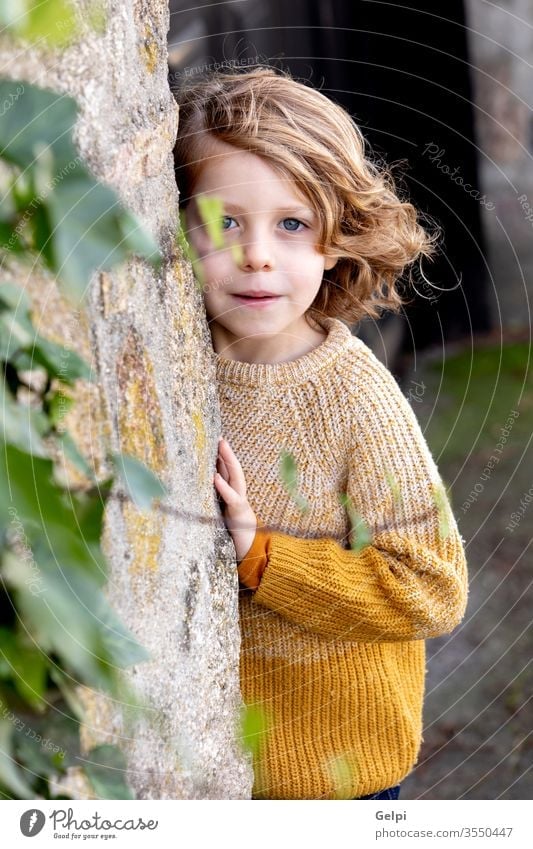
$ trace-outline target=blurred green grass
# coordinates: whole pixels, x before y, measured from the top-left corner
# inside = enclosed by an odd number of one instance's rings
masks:
[[[431,450],[444,467],[464,461],[467,456],[489,456],[502,437],[501,429],[505,428],[510,416],[512,422],[505,449],[514,448],[513,453],[531,437],[533,413],[533,374],[531,350],[528,342],[516,342],[502,345],[485,345],[446,356],[443,361],[423,362],[415,378],[425,384],[421,403],[413,405]],[[521,413],[517,418],[512,416],[513,411]]]

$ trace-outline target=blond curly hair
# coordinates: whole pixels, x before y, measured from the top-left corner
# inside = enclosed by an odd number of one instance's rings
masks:
[[[319,251],[326,256],[339,257],[335,267],[325,274],[319,291],[307,313],[310,317],[333,316],[355,324],[365,317],[378,318],[382,310],[399,311],[407,301],[399,291],[404,272],[419,258],[433,256],[438,235],[423,228],[413,204],[399,198],[390,169],[369,160],[362,133],[346,110],[309,85],[294,80],[287,72],[262,66],[250,70],[209,72],[198,78],[189,77],[174,94],[179,106],[179,131],[174,153],[176,179],[180,188],[180,206],[185,207],[191,198],[209,146],[209,139],[214,137],[235,147],[261,156],[281,175],[293,180],[318,215],[321,228]]]

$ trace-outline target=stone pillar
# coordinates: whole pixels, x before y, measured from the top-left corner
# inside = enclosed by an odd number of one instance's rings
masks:
[[[118,269],[94,275],[85,309],[78,314],[59,292],[50,275],[33,271],[16,281],[27,288],[34,303],[34,320],[43,334],[84,354],[95,372],[95,385],[77,382],[75,407],[67,413],[64,423],[100,480],[110,473],[105,457],[112,451],[134,455],[155,472],[170,490],[169,511],[141,513],[131,502],[112,494],[106,510],[104,548],[111,568],[106,592],[119,616],[151,655],[151,661],[130,668],[126,677],[147,704],[133,727],[125,721],[124,707],[101,694],[83,690],[81,694],[88,713],[81,733],[84,750],[101,743],[118,743],[129,763],[126,779],[140,798],[249,798],[252,784],[251,765],[236,743],[235,724],[240,705],[239,678],[238,584],[232,546],[225,531],[216,525],[218,515],[212,482],[219,426],[212,353],[199,290],[177,247],[178,194],[174,179],[172,149],[177,130],[178,110],[167,83],[168,3],[163,0],[111,0],[104,32],[86,29],[81,39],[63,51],[15,46],[2,39],[3,66],[11,77],[72,95],[81,109],[74,137],[81,154],[97,178],[116,189],[122,200],[156,236],[165,259],[157,275],[146,262],[133,258]],[[74,773],[70,785],[81,799],[90,792]],[[70,481],[84,486],[79,474],[68,466]]]

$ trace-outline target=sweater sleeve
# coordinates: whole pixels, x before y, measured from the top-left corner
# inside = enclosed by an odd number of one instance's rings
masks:
[[[426,639],[450,632],[463,618],[467,597],[467,569],[463,544],[442,481],[413,411],[391,373],[369,352],[356,394],[347,388],[353,418],[347,490],[351,505],[368,529],[370,542],[359,550],[347,549],[333,538],[307,539],[273,531],[270,536],[268,562],[254,596],[253,602],[267,607],[305,629],[334,638],[358,641],[394,641]]]
[[[239,581],[249,589],[256,590],[260,582],[265,569],[268,563],[270,554],[271,534],[265,526],[261,519],[256,515],[257,524],[256,531],[251,547],[239,563],[237,568]]]

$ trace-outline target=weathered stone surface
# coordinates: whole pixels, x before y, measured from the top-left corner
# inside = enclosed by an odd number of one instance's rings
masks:
[[[46,274],[19,270],[17,280],[27,286],[34,300],[34,318],[46,336],[75,349],[90,361],[97,383],[76,386],[77,403],[63,421],[100,480],[108,476],[110,452],[124,452],[136,456],[157,472],[170,491],[170,511],[141,513],[114,490],[105,517],[104,545],[110,564],[109,597],[118,614],[151,654],[151,661],[131,669],[126,677],[145,704],[137,712],[88,689],[80,693],[88,714],[81,734],[85,751],[99,743],[118,742],[129,760],[127,779],[140,798],[248,798],[253,778],[249,761],[241,755],[235,737],[235,720],[241,704],[238,682],[239,641],[236,574],[233,549],[224,530],[216,526],[217,510],[212,482],[219,425],[212,354],[200,296],[189,267],[178,254],[175,239],[178,222],[177,192],[173,173],[172,146],[177,131],[178,111],[167,84],[166,45],[169,5],[161,0],[112,0],[105,33],[88,32],[80,42],[63,52],[19,48],[2,41],[3,65],[11,76],[75,96],[81,110],[74,137],[93,174],[117,189],[122,199],[156,235],[166,260],[157,276],[144,262],[133,258],[120,269],[94,275],[85,314],[76,314]],[[72,773],[71,790],[79,798],[91,795],[77,771]],[[78,486],[84,481],[70,466],[65,471]],[[207,517],[207,522],[191,520],[190,514]]]

